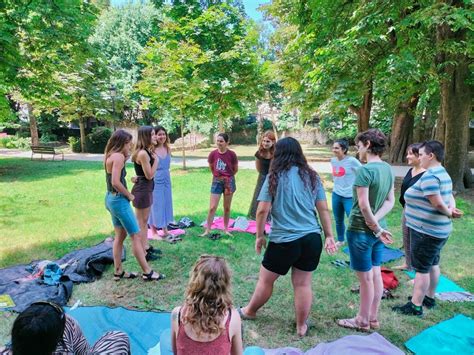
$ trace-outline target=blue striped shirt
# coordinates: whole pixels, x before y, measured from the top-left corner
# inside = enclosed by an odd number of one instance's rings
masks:
[[[452,192],[452,180],[443,166],[428,169],[422,177],[411,187],[405,192],[405,199],[406,203],[405,207],[406,225],[410,228],[421,233],[427,234],[434,237],[443,239],[448,238],[452,230],[452,223],[450,218],[437,210],[429,201],[428,196],[439,194],[446,205],[449,205]]]

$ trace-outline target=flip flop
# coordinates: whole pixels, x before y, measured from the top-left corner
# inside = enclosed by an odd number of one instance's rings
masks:
[[[363,326],[357,323],[357,322],[356,318],[351,318],[349,319],[342,319],[336,320],[336,324],[341,327],[358,331],[365,332],[370,332],[370,325]]]
[[[137,273],[122,271],[123,272],[119,274],[115,274],[114,272],[113,279],[115,281],[119,281],[123,279],[133,279],[137,277],[138,275]]]
[[[241,307],[238,307],[237,310],[241,318],[241,319],[246,320],[255,320],[256,318],[256,316],[249,316],[244,313]]]
[[[332,264],[337,267],[346,268],[350,266],[350,262],[343,260],[338,260],[331,261],[331,265]]]
[[[314,325],[308,320],[310,319],[306,319],[305,323],[307,327],[307,328],[304,334],[300,335],[300,334],[297,335],[301,338],[308,336],[309,336],[310,329],[314,327]]]
[[[219,233],[212,233],[208,235],[208,238],[212,240],[217,240],[221,238],[223,236]]]

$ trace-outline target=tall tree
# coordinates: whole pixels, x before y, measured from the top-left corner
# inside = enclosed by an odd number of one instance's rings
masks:
[[[2,57],[1,66],[5,68],[7,87],[3,90],[16,91],[16,97],[27,104],[32,138],[32,144],[38,144],[38,136],[35,117],[35,112],[54,107],[59,97],[64,94],[64,89],[59,78],[59,74],[70,72],[85,61],[88,51],[87,39],[96,17],[96,8],[87,2],[76,0],[58,0],[54,2],[45,0],[31,1],[22,0],[16,1],[7,0],[0,9],[5,15],[5,21],[0,27],[1,31],[7,27],[7,35],[14,34],[14,40],[7,36],[2,38],[2,42],[6,39],[7,44],[2,43],[2,47],[6,48],[5,62]],[[15,76],[11,77],[13,71]]]
[[[200,77],[198,71],[199,65],[207,61],[207,57],[198,45],[189,40],[174,40],[162,41],[152,40],[140,58],[140,62],[144,64],[143,77],[138,83],[138,91],[149,98],[154,104],[162,109],[172,113],[174,117],[180,124],[182,144],[183,169],[186,169],[185,141],[184,136],[186,118],[194,113],[199,102],[204,96],[206,84]]]
[[[162,20],[161,11],[151,4],[144,2],[135,2],[117,7],[110,7],[103,11],[90,41],[99,51],[105,57],[110,75],[110,84],[116,88],[117,93],[116,102],[117,106],[127,108],[131,112],[136,112],[141,102],[141,98],[135,89],[136,83],[140,80],[143,67],[138,58],[143,52],[146,45],[150,39],[158,35],[159,25]]]

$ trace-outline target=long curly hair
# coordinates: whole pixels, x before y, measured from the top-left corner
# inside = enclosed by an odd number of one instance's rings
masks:
[[[263,139],[266,138],[267,138],[273,142],[273,144],[271,148],[269,150],[271,157],[273,157],[275,149],[276,138],[274,133],[271,131],[267,131],[263,133],[262,136],[260,140],[260,144],[258,150],[259,154],[262,155],[265,153],[265,150],[263,146]]]
[[[183,323],[191,325],[194,331],[199,335],[203,333],[213,335],[221,333],[224,328],[221,325],[222,321],[228,310],[232,305],[231,282],[231,272],[224,258],[212,255],[202,255],[194,265],[190,273],[190,279],[186,290],[185,307],[186,311],[183,317]]]
[[[270,166],[269,175],[269,191],[271,196],[275,197],[279,180],[283,173],[287,172],[294,166],[298,167],[298,173],[306,188],[311,188],[311,190],[315,190],[318,179],[318,174],[308,164],[306,158],[303,153],[301,146],[297,140],[291,137],[286,137],[281,139],[276,143],[274,156]]]

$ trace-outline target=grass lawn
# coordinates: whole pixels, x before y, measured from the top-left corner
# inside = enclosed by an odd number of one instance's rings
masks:
[[[105,180],[102,164],[95,162],[73,162],[31,161],[27,159],[0,158],[0,268],[39,259],[55,259],[72,250],[94,245],[113,233],[110,218],[104,207]],[[163,258],[152,263],[154,269],[166,273],[168,279],[155,283],[145,283],[140,280],[129,280],[118,283],[112,282],[112,267],[108,269],[103,278],[93,283],[76,285],[70,304],[79,299],[86,305],[123,306],[133,308],[168,311],[182,302],[190,267],[201,253],[211,253],[225,256],[233,269],[233,291],[235,305],[244,305],[249,299],[256,284],[261,258],[254,253],[254,236],[241,233],[215,241],[196,237],[203,229],[196,227],[189,230],[183,241],[175,245],[159,242],[152,242],[163,251]],[[359,297],[348,290],[356,281],[355,275],[347,269],[338,269],[329,264],[332,259],[348,259],[341,251],[332,257],[323,254],[320,265],[313,278],[314,299],[310,319],[315,326],[308,337],[299,340],[295,335],[294,322],[293,295],[289,276],[283,277],[276,283],[273,297],[261,311],[257,320],[244,322],[244,345],[258,345],[264,347],[294,346],[307,349],[320,342],[334,340],[353,332],[335,326],[334,319],[356,314]],[[426,311],[424,318],[402,317],[391,312],[389,307],[405,301],[412,289],[405,284],[408,279],[403,273],[397,273],[402,284],[395,292],[399,299],[382,302],[380,320],[382,324],[381,334],[404,350],[403,343],[412,336],[440,321],[461,313],[473,317],[474,305],[466,303],[442,303],[436,310]],[[458,197],[458,206],[466,213],[463,219],[455,221],[453,234],[442,253],[442,271],[467,290],[474,292],[474,281],[472,260],[474,221],[471,202]],[[172,171],[175,217],[190,216],[198,225],[206,217],[211,177],[208,169],[200,168],[183,171],[176,169]],[[238,189],[234,197],[232,216],[246,215],[257,176],[255,171],[241,169],[237,177]],[[389,228],[396,236],[396,247],[401,245],[400,210],[398,203],[389,217]],[[4,311],[0,316],[0,344],[5,342],[15,315]],[[139,271],[139,267],[132,256],[125,263],[126,270]],[[328,194],[332,185],[329,176],[323,176]],[[130,256],[130,244],[128,239],[126,245]],[[129,178],[134,173],[129,167]]]

